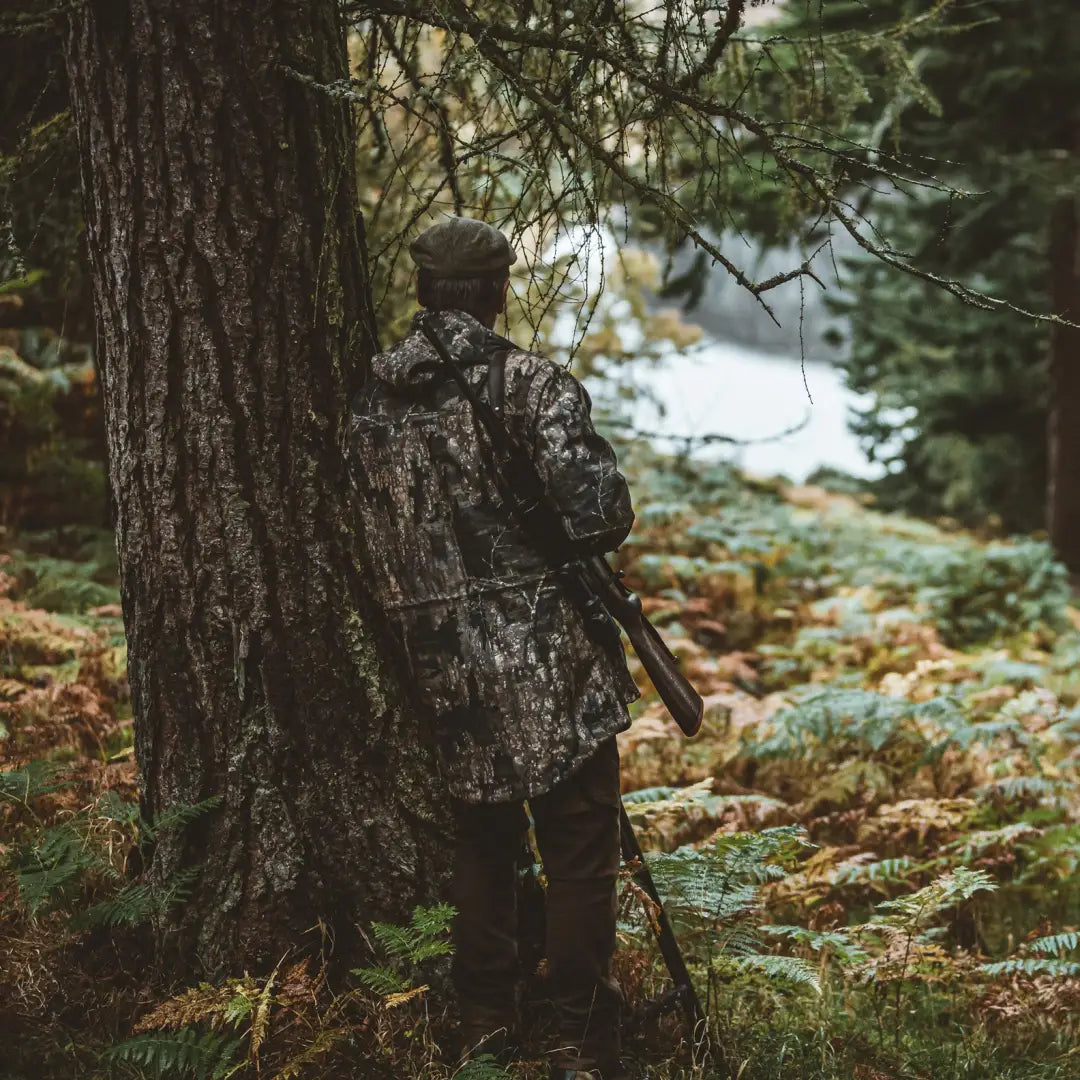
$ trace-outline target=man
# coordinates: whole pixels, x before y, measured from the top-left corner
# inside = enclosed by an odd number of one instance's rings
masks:
[[[614,1080],[618,1074],[620,992],[612,976],[619,855],[619,766],[614,734],[629,725],[626,705],[638,695],[620,647],[593,641],[554,568],[508,513],[498,488],[491,448],[477,418],[416,323],[406,338],[373,360],[372,376],[355,402],[351,433],[351,463],[369,548],[375,560],[375,588],[394,629],[414,683],[432,709],[439,760],[454,806],[456,841],[452,900],[456,907],[454,972],[466,1048],[496,1051],[512,1026],[518,969],[515,908],[516,860],[527,830],[527,799],[546,876],[548,982],[560,1025],[550,1075],[558,1080]],[[506,428],[529,452],[581,553],[614,551],[634,523],[629,494],[610,445],[594,431],[586,390],[565,369],[492,333],[505,307],[510,267],[517,257],[502,233],[483,222],[453,217],[423,232],[409,248],[418,269],[418,297],[442,340],[480,396],[501,398]]]

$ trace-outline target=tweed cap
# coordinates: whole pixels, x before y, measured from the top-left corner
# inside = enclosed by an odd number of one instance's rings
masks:
[[[415,264],[440,278],[461,279],[488,276],[507,270],[517,259],[517,255],[502,232],[483,221],[452,216],[424,231],[411,242],[409,250]]]

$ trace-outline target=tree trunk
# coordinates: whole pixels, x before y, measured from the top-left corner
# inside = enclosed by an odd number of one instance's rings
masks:
[[[1050,537],[1058,555],[1073,572],[1080,572],[1080,330],[1055,324],[1051,328],[1049,371],[1049,474],[1047,515]],[[1056,204],[1051,220],[1050,254],[1052,310],[1072,322],[1080,322],[1080,219],[1076,197],[1064,197]]]
[[[442,886],[441,813],[416,718],[379,653],[379,617],[366,596],[342,452],[349,386],[371,349],[366,268],[355,220],[354,138],[348,105],[318,86],[347,77],[343,33],[334,1],[89,0],[69,27],[67,61],[80,153],[100,352],[143,812],[152,821],[167,808],[221,796],[221,805],[188,827],[161,831],[153,848],[149,879],[163,887],[187,867],[202,867],[188,902],[173,907],[161,930],[184,958],[206,974],[276,962],[289,947],[310,945],[321,918],[343,943],[357,918],[395,918]]]

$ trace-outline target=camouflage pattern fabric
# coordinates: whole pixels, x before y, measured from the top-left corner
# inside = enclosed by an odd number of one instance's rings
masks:
[[[354,401],[350,433],[350,466],[363,530],[373,559],[375,593],[388,615],[417,688],[433,711],[438,750],[450,794],[469,802],[502,802],[541,794],[572,773],[607,738],[630,725],[625,705],[639,695],[620,651],[594,644],[558,579],[509,516],[498,491],[491,448],[470,407],[439,362],[432,346],[415,327],[403,341],[374,359],[372,375]],[[610,445],[593,429],[587,392],[575,378],[551,360],[511,347],[505,366],[505,421],[512,435],[529,450],[571,536],[586,551],[611,551],[625,538],[634,520],[628,490]],[[494,349],[511,346],[464,312],[437,312],[436,330],[482,397],[486,395],[487,363]]]

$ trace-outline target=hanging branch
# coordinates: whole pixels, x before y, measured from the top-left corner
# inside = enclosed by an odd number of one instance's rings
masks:
[[[905,192],[931,190],[961,199],[971,196],[934,176],[943,163],[912,160],[852,136],[851,120],[870,94],[848,56],[876,50],[890,74],[894,100],[929,100],[904,50],[937,31],[942,14],[958,0],[936,0],[928,12],[869,33],[816,34],[801,41],[782,32],[759,36],[742,32],[747,10],[763,0],[691,0],[684,4],[634,8],[615,0],[518,4],[461,0],[349,0],[343,5],[365,53],[365,95],[384,104],[395,166],[377,185],[376,227],[383,204],[407,205],[410,226],[429,209],[475,206],[497,223],[511,223],[519,240],[526,226],[539,251],[575,227],[614,229],[647,218],[662,230],[671,247],[688,241],[702,250],[778,321],[766,295],[790,281],[808,279],[824,287],[814,263],[831,244],[834,222],[859,248],[891,267],[941,288],[968,304],[1059,322],[923,269],[879,235],[866,215],[849,203],[850,192],[888,186]],[[758,281],[704,222],[740,233],[753,230],[755,191],[760,188],[779,203],[787,227],[807,240],[822,226],[827,236],[787,269]],[[393,276],[403,233],[397,231],[378,240],[389,261],[379,270]],[[534,278],[536,319],[550,306],[552,282]],[[820,89],[830,65],[841,67],[849,86],[830,79],[827,94]],[[411,29],[414,44],[405,49],[392,27]]]
[[[708,75],[714,71],[730,39],[741,27],[745,6],[745,0],[729,0],[726,11],[715,38],[705,54],[698,63],[679,80],[676,87],[683,89],[695,87]]]

